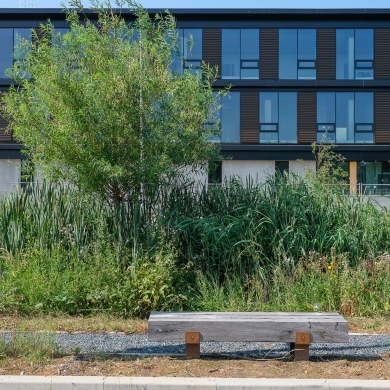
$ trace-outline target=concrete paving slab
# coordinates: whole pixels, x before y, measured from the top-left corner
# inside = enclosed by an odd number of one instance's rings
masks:
[[[363,380],[289,379],[279,378],[275,379],[261,378],[184,378],[162,377],[122,377],[54,376],[50,377],[36,376],[0,376],[0,390],[234,390],[288,390],[292,389],[309,390],[315,389],[338,390],[363,390],[367,389],[390,390],[390,381],[380,380]]]

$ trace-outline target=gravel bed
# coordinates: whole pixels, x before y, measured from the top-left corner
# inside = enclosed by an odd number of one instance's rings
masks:
[[[185,343],[164,342],[160,343],[148,342],[146,335],[103,334],[89,333],[55,333],[55,340],[61,348],[67,351],[78,350],[82,353],[102,353],[117,354],[140,355],[140,354],[173,356],[185,353]],[[376,357],[384,355],[390,352],[390,335],[349,335],[349,344],[317,343],[310,346],[310,355],[328,357],[332,356],[343,357]],[[288,343],[263,343],[203,342],[201,346],[201,354],[212,355],[236,356],[262,358],[288,355]],[[13,335],[8,332],[3,332],[6,341]]]

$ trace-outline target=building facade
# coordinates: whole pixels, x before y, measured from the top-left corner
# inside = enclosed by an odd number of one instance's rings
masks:
[[[170,12],[176,17],[186,62],[183,67],[195,72],[203,60],[212,66],[219,66],[218,79],[214,84],[215,90],[231,84],[230,96],[224,97],[219,115],[222,124],[221,153],[227,157],[218,170],[214,180],[219,181],[233,176],[261,180],[278,169],[304,174],[307,167],[316,169],[311,144],[322,139],[337,145],[336,151],[346,157],[345,165],[351,186],[363,186],[370,190],[390,190],[390,9],[203,9],[177,9]],[[0,90],[5,93],[12,81],[4,75],[4,70],[13,64],[13,48],[20,36],[31,39],[30,30],[50,18],[56,28],[67,30],[64,13],[59,10],[31,9],[3,9],[0,13]],[[21,145],[15,142],[12,133],[5,133],[6,121],[0,118],[0,191],[9,190],[21,179],[17,166],[22,161]],[[194,41],[193,49],[188,54],[186,42],[190,38]],[[183,71],[181,63],[175,63],[176,70]],[[163,10],[150,10],[151,15]],[[129,12],[125,17],[133,18]]]

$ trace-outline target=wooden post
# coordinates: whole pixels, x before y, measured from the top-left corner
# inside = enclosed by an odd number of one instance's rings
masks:
[[[198,332],[186,332],[185,334],[186,350],[186,358],[189,359],[199,359],[200,357],[200,333]]]
[[[294,356],[294,360],[297,361],[309,360],[309,348],[311,336],[309,332],[297,332],[296,334],[296,338]]]

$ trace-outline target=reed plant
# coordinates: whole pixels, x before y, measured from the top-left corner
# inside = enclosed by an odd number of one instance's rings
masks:
[[[0,205],[0,311],[30,314],[34,312],[84,314],[107,312],[128,316],[146,316],[150,310],[192,309],[225,310],[312,310],[314,303],[319,302],[324,309],[350,312],[368,315],[376,310],[386,311],[387,280],[383,277],[387,271],[390,231],[389,218],[386,210],[375,205],[373,201],[364,202],[357,196],[346,196],[333,187],[327,188],[302,178],[277,175],[264,183],[229,181],[220,186],[198,187],[192,182],[182,182],[159,188],[145,187],[144,202],[132,203],[124,201],[118,206],[78,192],[75,188],[44,183],[40,186],[32,186],[2,197]],[[331,277],[317,264],[335,261],[344,272]],[[361,296],[364,292],[374,300]]]

